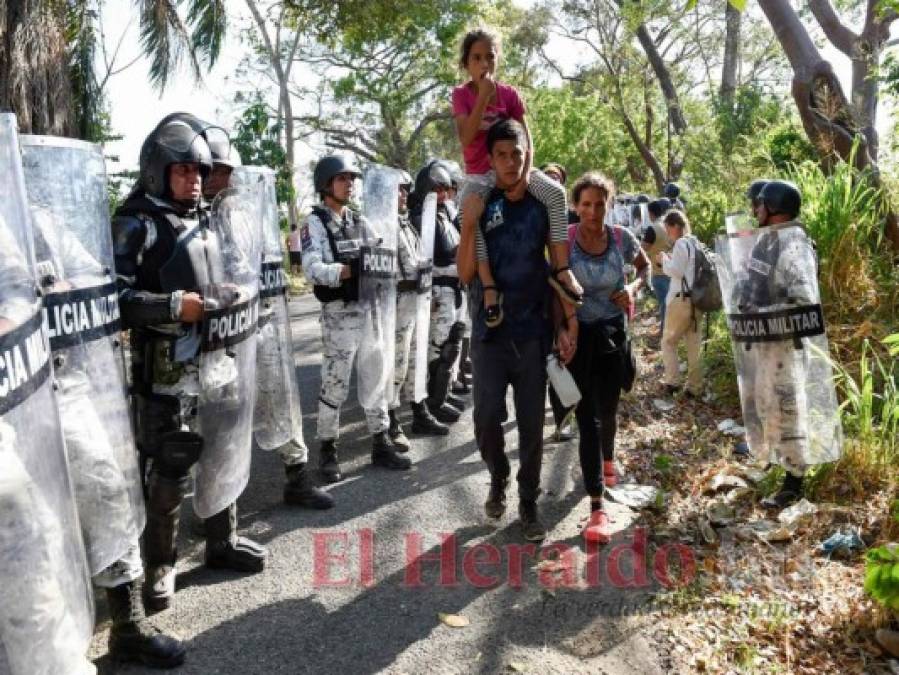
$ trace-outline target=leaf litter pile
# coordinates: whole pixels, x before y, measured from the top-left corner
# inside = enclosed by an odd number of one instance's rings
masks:
[[[878,540],[886,532],[890,497],[886,490],[867,494],[863,499],[843,499],[841,504],[803,501],[781,514],[765,512],[758,501],[779,487],[780,475],[734,453],[735,444],[743,439],[737,400],[717,400],[708,394],[700,401],[666,393],[660,382],[662,370],[657,323],[646,311],[633,324],[641,372],[634,390],[623,398],[620,412],[618,457],[623,473],[641,484],[660,488],[652,508],[643,510],[639,524],[647,528],[654,548],[678,542],[691,549],[696,562],[693,579],[681,587],[664,590],[651,605],[661,657],[671,672],[894,673],[899,666],[873,642],[874,628],[887,622],[884,614],[864,595],[864,547]],[[844,545],[825,555],[820,544],[831,539]]]

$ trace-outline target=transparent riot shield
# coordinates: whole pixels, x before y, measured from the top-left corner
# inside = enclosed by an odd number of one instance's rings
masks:
[[[777,462],[799,473],[809,466],[836,460],[841,454],[842,433],[817,279],[817,266],[814,251],[804,229],[794,222],[719,236],[716,243],[719,281],[732,340],[748,443],[754,455],[762,462]]]
[[[14,115],[0,113],[0,185],[4,185],[0,208],[0,673],[15,675],[88,674],[96,671],[86,656],[93,629],[93,610],[89,576],[61,430],[56,400],[51,384],[51,356],[35,280],[33,251]]]
[[[293,353],[293,347],[287,298],[287,280],[284,270],[284,256],[276,191],[276,173],[267,167],[236,167],[232,176],[232,183],[252,189],[257,198],[256,208],[261,225],[262,249],[260,283],[259,333],[257,337],[256,394],[254,417],[254,436],[259,447],[265,450],[274,450],[294,439],[302,441],[302,414]]]
[[[104,158],[99,146],[67,138],[23,135],[20,139],[25,180],[32,220],[36,262],[50,340],[63,430],[90,569],[95,575],[122,557],[138,540],[145,523],[144,503],[124,374],[124,354],[119,332],[120,319],[114,266]]]
[[[363,206],[365,237],[360,252],[360,270],[359,303],[364,312],[361,344],[357,356],[358,387],[360,403],[364,408],[374,408],[393,399],[393,377],[395,345],[397,228],[399,172],[386,166],[374,165],[364,173]]]
[[[232,504],[246,487],[250,471],[253,415],[256,387],[256,337],[259,308],[258,284],[261,253],[260,227],[254,208],[253,194],[244,188],[228,188],[217,195],[211,207],[210,227],[205,236],[216,237],[217,245],[208,247],[209,256],[218,256],[218,260],[210,260],[210,284],[201,289],[205,305],[200,360],[200,389],[198,407],[198,430],[203,439],[203,450],[196,466],[194,504],[198,517],[209,518]]]
[[[432,289],[433,256],[436,221],[437,197],[436,193],[429,193],[424,200],[422,214],[419,258],[422,262],[421,266],[416,320],[414,384],[414,395],[416,404],[427,397],[427,386],[430,320]]]
[[[756,228],[756,222],[748,213],[742,212],[726,213],[725,220],[725,230],[727,234],[735,234],[739,232],[752,230]]]

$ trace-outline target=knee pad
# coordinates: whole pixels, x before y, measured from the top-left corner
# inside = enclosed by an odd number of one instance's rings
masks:
[[[156,453],[154,457],[154,466],[158,467],[162,474],[171,477],[179,477],[187,474],[192,466],[199,460],[203,447],[203,438],[197,433],[186,431],[174,431],[160,435],[156,449]]]

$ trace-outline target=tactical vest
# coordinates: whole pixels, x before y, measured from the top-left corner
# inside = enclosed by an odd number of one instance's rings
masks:
[[[353,257],[339,252],[337,242],[329,226],[333,221],[331,211],[314,205],[312,212],[323,224],[328,240],[332,255],[333,261],[355,266],[353,275],[347,279],[342,279],[339,287],[333,287],[321,284],[314,284],[313,289],[314,296],[321,302],[325,303],[340,300],[347,302],[354,302],[359,300],[359,263],[358,253]],[[354,229],[359,227],[360,223],[357,215],[353,210],[348,210],[350,220]]]
[[[179,216],[144,197],[138,197],[127,202],[117,212],[118,216],[148,217],[154,222],[157,238],[153,245],[145,251],[137,276],[137,288],[153,292],[164,292],[185,291],[200,292],[203,287],[208,286],[216,279],[224,279],[223,271],[219,267],[221,260],[218,250],[219,238],[207,228],[208,216],[204,211],[200,211],[197,226],[190,226]]]
[[[454,265],[456,261],[456,255],[460,240],[460,234],[451,221],[444,207],[438,206],[435,226],[434,255],[433,265],[438,268]]]

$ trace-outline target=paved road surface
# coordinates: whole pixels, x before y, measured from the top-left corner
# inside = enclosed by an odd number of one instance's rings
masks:
[[[498,524],[487,521],[482,509],[490,480],[473,442],[470,408],[446,439],[417,439],[412,450],[413,471],[400,473],[371,468],[363,418],[352,390],[342,421],[341,455],[347,479],[330,489],[338,504],[331,511],[315,512],[285,506],[281,500],[284,476],[278,456],[256,450],[250,484],[240,501],[241,532],[269,546],[269,563],[264,573],[252,577],[207,570],[202,566],[203,540],[192,532],[193,515],[189,504],[184,504],[175,606],[154,619],[160,627],[188,641],[188,661],[177,673],[204,675],[215,673],[485,673],[508,672],[561,673],[662,673],[649,621],[640,614],[647,591],[616,588],[609,580],[610,551],[633,540],[632,513],[623,507],[612,508],[613,521],[623,532],[588,565],[578,529],[588,509],[579,479],[576,443],[546,445],[540,510],[550,533],[546,543],[571,546],[568,563],[539,565],[526,551],[515,516],[517,501],[510,490],[509,511]],[[317,463],[315,431],[320,359],[318,303],[308,294],[291,303],[297,368],[300,381],[306,437]],[[105,656],[109,616],[100,598],[100,623],[91,652],[103,673],[157,672],[134,667],[117,667]],[[438,613],[464,615],[469,626],[455,629],[441,622]],[[514,466],[517,435],[512,414],[506,438]],[[550,589],[549,577],[564,581],[566,573],[581,587]],[[625,578],[630,578],[630,554],[617,557]],[[585,577],[600,569],[600,584],[585,588]],[[439,548],[442,536],[455,533],[455,547]],[[429,561],[443,551],[445,564]],[[548,416],[546,436],[550,437],[552,416]],[[324,554],[315,556],[316,541]]]

